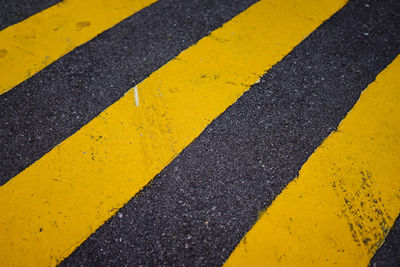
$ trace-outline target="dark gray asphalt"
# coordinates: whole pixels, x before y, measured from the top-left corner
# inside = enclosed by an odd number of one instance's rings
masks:
[[[171,0],[161,0],[136,14],[82,46],[73,51],[8,92],[0,96],[0,186],[34,162],[55,146],[78,130],[102,111],[124,95],[124,93],[181,52],[252,4],[256,0],[193,0],[189,1]]]
[[[398,217],[393,227],[389,233],[382,247],[377,251],[372,259],[371,258],[370,265],[372,267],[400,267],[400,217]]]
[[[57,3],[62,0],[0,0],[0,30],[1,30],[9,26],[19,22]]]
[[[223,114],[211,123],[201,135],[189,146],[147,186],[112,218],[79,247],[72,255],[63,262],[61,266],[128,266],[139,265],[216,266],[222,264],[243,236],[255,222],[260,211],[264,210],[290,181],[296,177],[300,168],[315,149],[337,126],[357,100],[360,94],[375,78],[400,52],[400,1],[361,1],[351,2],[314,32],[285,58],[277,64],[254,86]],[[386,256],[380,258],[382,266],[390,266],[388,259],[398,258],[398,249],[390,248],[395,242],[379,250]]]

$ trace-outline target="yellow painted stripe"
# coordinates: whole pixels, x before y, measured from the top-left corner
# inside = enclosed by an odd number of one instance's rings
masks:
[[[0,188],[0,262],[10,265],[53,265],[69,254],[96,229],[154,177],[215,118],[219,115],[270,68],[326,19],[344,5],[344,0],[280,1],[262,0],[251,7],[206,37],[155,72],[76,133]]]
[[[374,253],[384,240],[400,211],[400,93],[400,55],[377,78],[362,94],[355,106],[341,123],[337,131],[333,132],[312,155],[300,170],[299,176],[288,185],[261,217],[236,248],[225,265],[232,266],[367,266]]]
[[[3,94],[25,80],[29,78],[53,62],[71,51],[78,46],[87,42],[102,32],[108,29],[143,8],[157,1],[154,0],[65,0],[60,3],[38,13],[21,22],[0,31],[0,94]]]

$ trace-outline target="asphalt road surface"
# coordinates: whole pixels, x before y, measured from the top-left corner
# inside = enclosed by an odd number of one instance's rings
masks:
[[[14,73],[4,74],[0,79],[3,85],[0,97],[0,183],[1,238],[0,266],[26,265],[103,266],[220,266],[226,263],[240,265],[233,256],[253,240],[245,235],[269,214],[269,209],[278,199],[295,179],[303,181],[301,169],[328,140],[341,131],[339,125],[357,109],[363,92],[394,82],[380,73],[400,73],[396,59],[400,52],[400,1],[306,1],[236,0],[162,0],[150,2],[104,26],[86,41],[74,42],[70,29],[63,38],[70,45],[50,57],[46,53],[57,49],[50,34],[40,39],[37,29],[51,23],[58,9],[69,10],[75,1],[2,1],[0,15],[0,72],[6,73],[9,64],[19,61],[21,72],[29,73],[15,86],[4,86]],[[332,213],[341,220],[351,220],[343,229],[343,234],[335,236],[336,226],[329,227],[332,233],[314,226],[315,245],[289,250],[292,258],[277,250],[275,260],[267,261],[254,252],[256,262],[261,266],[270,266],[274,262],[298,266],[346,264],[357,266],[400,266],[400,249],[399,192],[400,138],[399,125],[381,122],[382,133],[388,132],[381,147],[385,157],[376,154],[372,161],[386,167],[382,175],[391,176],[383,186],[379,177],[366,184],[380,199],[366,197],[365,211],[356,211],[358,217],[349,219],[347,213]],[[30,42],[43,42],[44,53],[32,51],[34,57],[26,61],[9,46],[29,50]],[[74,9],[104,17],[107,21],[123,12],[106,4],[102,12]],[[72,23],[77,40],[95,23],[85,21]],[[363,157],[361,174],[375,168]],[[374,214],[377,226],[365,216],[360,219],[358,214]],[[389,118],[400,118],[395,108],[388,110]],[[366,143],[359,155],[368,154],[372,145]],[[254,245],[261,250],[272,242],[265,236],[265,243]],[[121,10],[134,9],[121,0]],[[351,194],[350,182],[345,183],[344,192]],[[305,230],[293,226],[288,232],[301,232]],[[54,12],[41,20],[51,6]],[[357,160],[346,157],[358,169]],[[324,251],[335,247],[335,255]],[[56,23],[70,23],[57,17]],[[400,99],[398,92],[389,99]],[[61,25],[56,31],[58,35],[64,29]],[[29,34],[30,38],[18,38],[24,34]],[[329,219],[322,219],[325,225],[329,225]],[[324,205],[316,201],[313,207]],[[346,206],[352,215],[352,206]],[[283,244],[289,240],[282,236]],[[371,135],[370,140],[380,139]]]

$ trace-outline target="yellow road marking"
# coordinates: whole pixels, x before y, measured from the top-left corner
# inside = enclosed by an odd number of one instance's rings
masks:
[[[337,131],[332,133],[312,155],[300,170],[299,176],[288,185],[261,217],[236,248],[225,265],[246,266],[367,266],[373,254],[382,243],[400,211],[400,185],[398,181],[400,174],[400,96],[399,92],[400,76],[400,55],[377,78],[362,94],[355,106],[341,123]]]
[[[154,177],[215,118],[219,115],[270,68],[326,19],[344,5],[344,0],[282,1],[261,0],[206,37],[155,72],[137,86],[136,95],[133,89],[77,132],[0,188],[0,262],[10,265],[54,265],[70,253]]]
[[[87,42],[102,32],[106,30],[145,7],[157,1],[155,0],[69,0],[65,0],[32,16],[21,22],[0,31],[0,93],[1,95],[35,74],[53,62],[71,51],[78,46]]]

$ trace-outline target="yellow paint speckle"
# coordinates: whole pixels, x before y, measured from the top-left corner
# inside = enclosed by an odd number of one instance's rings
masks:
[[[6,49],[0,49],[0,58],[5,57],[8,52]]]
[[[80,28],[89,27],[91,23],[88,21],[83,21],[79,22],[76,24],[78,28]]]

